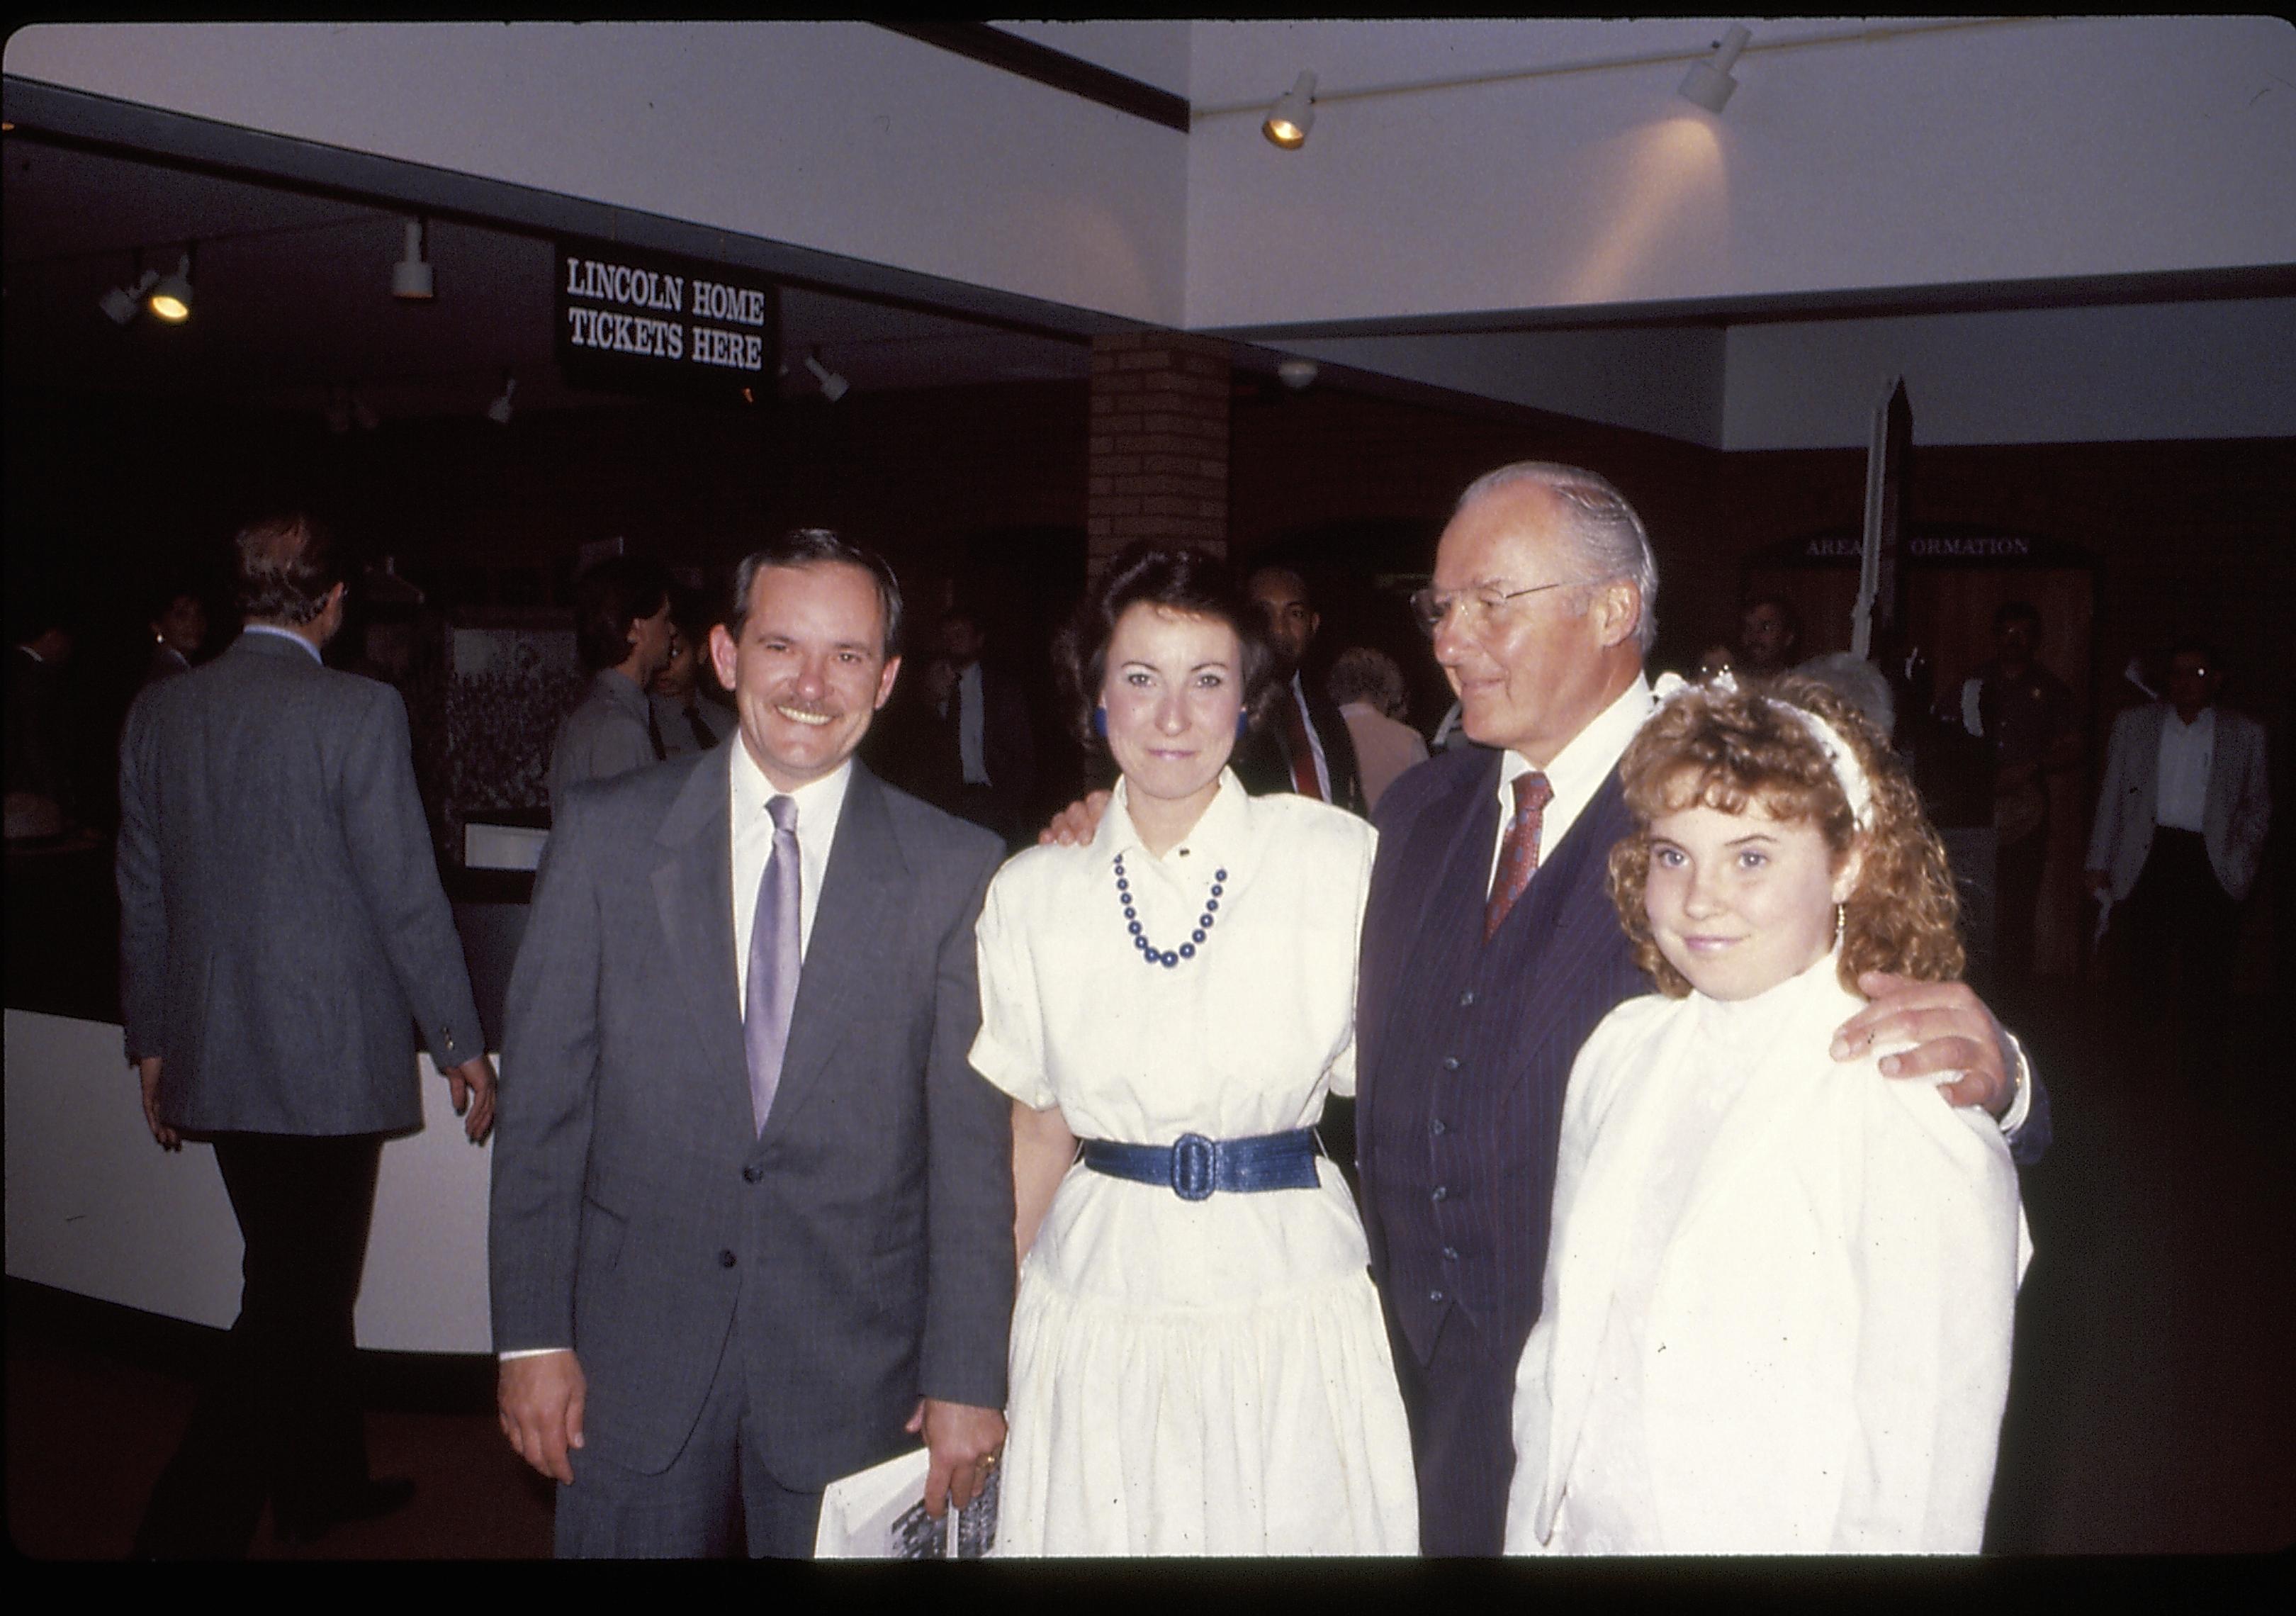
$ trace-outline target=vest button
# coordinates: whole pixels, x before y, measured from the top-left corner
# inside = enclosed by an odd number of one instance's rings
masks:
[[[1439,1289],[1429,1291],[1429,1300],[1432,1303],[1441,1303],[1444,1300],[1444,1292]]]
[[[1475,993],[1471,989],[1463,991],[1459,1000],[1459,1005],[1463,1007],[1472,1006],[1475,1001]]]
[[[764,1170],[761,1165],[754,1162],[744,1166],[742,1175],[745,1182],[754,1185],[761,1181],[764,1175]]]
[[[735,1253],[730,1250],[721,1250],[718,1256],[718,1260],[721,1267],[731,1268],[736,1266],[737,1260]]]
[[[1447,1186],[1439,1185],[1434,1187],[1431,1193],[1431,1201],[1439,1202],[1445,1200],[1447,1195]]]
[[[1458,1261],[1459,1254],[1455,1247],[1446,1246],[1442,1248],[1442,1257],[1448,1261]]]
[[[1438,1137],[1447,1132],[1447,1126],[1439,1118],[1431,1120],[1431,1134]]]
[[[1443,1062],[1443,1067],[1447,1071],[1455,1071],[1460,1069],[1461,1063],[1460,1060],[1456,1056],[1446,1056]]]

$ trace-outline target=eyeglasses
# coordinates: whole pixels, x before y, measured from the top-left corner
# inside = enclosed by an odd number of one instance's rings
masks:
[[[1466,592],[1441,593],[1424,587],[1410,596],[1410,608],[1424,631],[1431,636],[1439,631],[1456,606],[1459,610],[1461,631],[1472,635],[1487,629],[1508,603],[1526,595],[1566,587],[1558,581],[1507,591],[1496,582],[1480,585]]]

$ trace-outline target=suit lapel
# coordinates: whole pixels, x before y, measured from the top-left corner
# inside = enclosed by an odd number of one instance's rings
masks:
[[[1458,872],[1457,860],[1480,855],[1487,861],[1496,834],[1498,754],[1493,752],[1483,767],[1464,773],[1460,784],[1447,795],[1427,805],[1414,820],[1398,855],[1398,877],[1392,889],[1406,923],[1392,928],[1383,923],[1377,940],[1385,951],[1386,989],[1380,996],[1380,1025],[1370,1031],[1382,1046],[1390,1022],[1406,1005],[1399,989],[1410,972],[1412,962],[1422,947],[1441,896]],[[1362,1051],[1365,1065],[1377,1063],[1369,1044]],[[1423,1007],[1414,1003],[1406,1007],[1414,1017]]]
[[[742,1112],[747,1115],[747,1071],[734,956],[731,884],[730,748],[721,744],[693,767],[657,831],[652,882],[666,951],[685,995],[708,1071],[730,1071],[739,1082]]]
[[[901,899],[913,880],[899,851],[882,784],[857,761],[846,792],[807,948],[776,1097],[767,1123],[767,1135],[779,1135],[824,1079],[830,1059],[848,1027],[867,1014],[872,985],[883,980],[876,969],[890,958],[889,933],[901,920]]]

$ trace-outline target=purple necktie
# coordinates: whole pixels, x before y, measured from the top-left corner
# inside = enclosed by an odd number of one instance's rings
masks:
[[[781,1073],[800,971],[800,874],[796,832],[797,805],[791,797],[776,794],[767,805],[775,827],[772,849],[760,879],[750,948],[744,1016],[744,1040],[754,1123],[760,1134],[769,1115]]]

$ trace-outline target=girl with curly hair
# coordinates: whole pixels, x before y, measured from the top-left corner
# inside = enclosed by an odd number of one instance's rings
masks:
[[[1609,884],[1624,926],[1660,991],[1615,1009],[1581,1050],[1567,1088],[1542,1314],[1519,1366],[1507,1548],[1514,1553],[1973,1552],[1980,1547],[2007,1383],[2014,1297],[2030,1251],[2014,1169],[1998,1128],[1979,1112],[1952,1110],[1929,1086],[1882,1077],[1875,1049],[1854,1065],[1830,1059],[1832,1030],[1861,1003],[1854,983],[1866,970],[1946,981],[1962,970],[1956,897],[1940,842],[1887,742],[1850,703],[1815,681],[1788,677],[1741,690],[1726,680],[1679,689],[1657,710],[1620,762],[1622,784],[1638,829],[1611,851]]]

